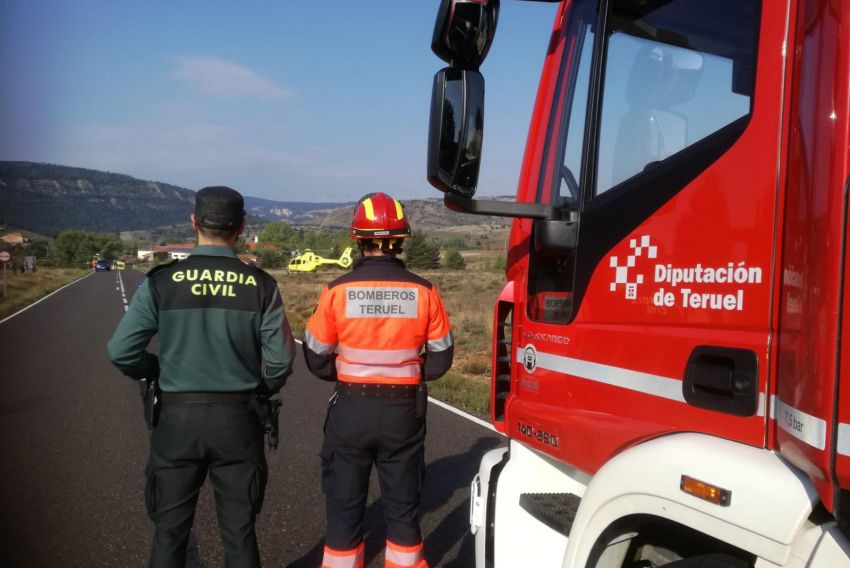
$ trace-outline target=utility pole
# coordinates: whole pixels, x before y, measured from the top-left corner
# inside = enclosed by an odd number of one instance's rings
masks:
[[[3,266],[3,294],[4,300],[7,296],[7,279],[6,275],[8,262],[11,260],[11,254],[7,251],[0,251],[0,262]]]

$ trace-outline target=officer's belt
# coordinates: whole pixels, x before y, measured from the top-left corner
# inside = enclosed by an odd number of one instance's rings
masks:
[[[360,383],[344,381],[338,382],[336,391],[342,396],[357,396],[367,398],[389,398],[412,399],[416,399],[418,385],[381,384],[373,383]]]
[[[177,393],[169,392],[161,392],[163,404],[227,404],[248,403],[253,394],[242,392],[181,392]]]

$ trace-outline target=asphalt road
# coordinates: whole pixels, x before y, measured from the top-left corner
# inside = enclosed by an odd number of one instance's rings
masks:
[[[114,370],[108,360],[105,346],[124,311],[117,272],[101,272],[90,275],[0,325],[0,451],[0,565],[8,567],[145,567],[153,527],[146,515],[143,500],[144,472],[148,448],[137,385]],[[313,568],[320,566],[324,528],[324,503],[320,488],[319,453],[326,402],[333,387],[310,376],[299,356],[295,372],[282,393],[281,448],[268,454],[270,477],[264,508],[258,520],[259,541],[264,567]],[[468,485],[484,452],[505,442],[490,430],[432,404],[428,406],[427,469],[422,524],[430,566],[474,567],[473,541],[468,529]],[[189,561],[189,566],[223,566],[212,492],[205,486],[198,504]],[[384,526],[377,481],[373,474],[366,523],[367,567],[383,567]],[[128,271],[121,273],[128,299],[144,277],[140,272]]]

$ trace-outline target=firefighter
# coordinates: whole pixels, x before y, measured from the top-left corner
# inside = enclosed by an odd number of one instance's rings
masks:
[[[424,473],[425,410],[428,402],[425,382],[437,379],[450,369],[453,357],[453,344],[448,317],[439,293],[430,282],[408,271],[398,258],[404,239],[410,236],[410,228],[401,203],[384,193],[368,194],[357,207],[351,227],[351,237],[358,243],[361,255],[351,271],[323,288],[316,311],[308,321],[303,346],[308,367],[317,378],[338,383],[329,404],[321,457],[327,521],[323,568],[361,568],[364,564],[363,522],[371,467],[377,467],[387,527],[385,562],[386,568],[427,568],[419,522],[419,509]]]
[[[135,379],[158,380],[161,396],[146,390],[146,413],[152,430],[145,492],[148,514],[155,525],[150,567],[183,567],[199,491],[208,475],[214,492],[226,567],[258,567],[260,563],[254,521],[262,505],[267,478],[267,466],[263,445],[264,428],[273,440],[269,407],[278,408],[267,398],[280,390],[292,369],[295,347],[276,280],[261,270],[243,263],[235,256],[235,244],[244,227],[244,200],[237,191],[224,187],[209,187],[198,191],[191,221],[199,243],[187,259],[161,265],[151,270],[135,294],[108,347],[111,360],[123,373]],[[159,358],[145,350],[153,334],[159,333]],[[163,408],[155,410],[160,399]]]

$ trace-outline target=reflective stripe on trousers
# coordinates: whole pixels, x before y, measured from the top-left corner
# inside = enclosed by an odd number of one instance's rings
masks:
[[[422,542],[413,546],[402,546],[394,543],[388,540],[386,543],[385,562],[385,568],[429,568],[424,558],[423,549],[424,547]]]
[[[326,546],[324,548],[324,554],[322,564],[322,568],[364,568],[364,554],[365,546],[363,542],[355,549],[341,551],[332,549]]]

